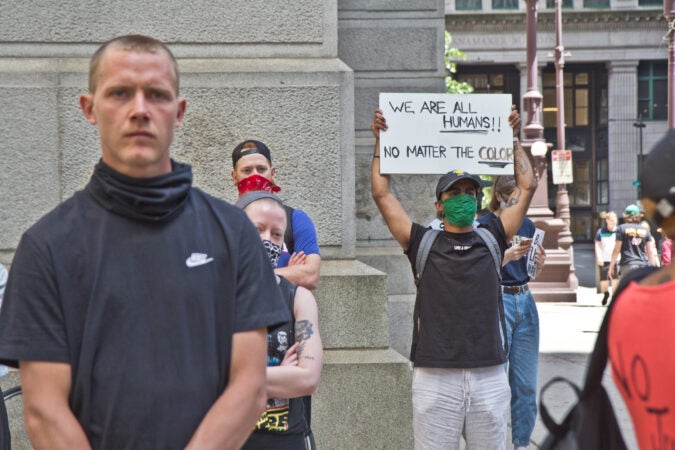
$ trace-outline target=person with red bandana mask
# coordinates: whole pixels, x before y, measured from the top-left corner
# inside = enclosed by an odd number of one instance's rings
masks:
[[[284,248],[278,262],[275,272],[295,284],[311,290],[315,289],[318,283],[321,260],[315,227],[311,219],[304,211],[291,208],[285,205],[289,225],[284,236]],[[282,189],[275,184],[276,168],[272,165],[270,149],[263,143],[256,140],[246,140],[237,145],[232,152],[233,169],[231,175],[240,197],[248,192],[257,191],[264,191],[276,194]]]

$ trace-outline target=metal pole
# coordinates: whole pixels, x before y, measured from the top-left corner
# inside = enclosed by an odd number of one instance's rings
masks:
[[[523,97],[524,106],[527,111],[527,119],[523,130],[526,140],[533,141],[543,139],[543,127],[539,121],[541,106],[543,97],[538,88],[537,44],[537,0],[526,0],[527,6],[527,16],[526,14],[527,25],[527,91]]]
[[[562,9],[561,0],[555,0],[555,15],[556,37],[555,57],[556,79],[557,127],[558,150],[565,150],[564,80],[563,73],[564,63],[564,47],[562,41]],[[559,245],[564,248],[572,244],[573,240],[570,228],[571,219],[569,197],[565,184],[559,184],[556,199],[557,216],[565,223],[563,230],[559,233],[558,240]],[[571,271],[575,270],[571,267]]]
[[[668,96],[667,100],[668,104],[668,129],[675,129],[675,90],[673,87],[673,83],[675,80],[675,33],[674,29],[675,11],[675,4],[674,0],[664,0],[664,16],[668,23],[668,35],[669,39],[668,50]]]
[[[637,122],[634,123],[633,126],[639,129],[639,145],[638,147],[639,151],[637,163],[637,175],[636,179],[637,183],[637,199],[639,200],[641,197],[641,186],[642,182],[641,177],[641,168],[643,157],[643,130],[646,126],[642,119],[642,115],[640,112]],[[670,118],[670,104],[668,105],[669,113]],[[669,90],[670,88],[670,82],[669,84]]]

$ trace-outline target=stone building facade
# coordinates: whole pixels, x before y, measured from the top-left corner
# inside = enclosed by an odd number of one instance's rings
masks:
[[[568,186],[571,205],[571,229],[576,241],[589,241],[600,224],[599,213],[612,209],[621,213],[627,204],[635,202],[638,198],[637,175],[640,155],[646,155],[653,144],[667,130],[667,43],[664,39],[668,32],[668,25],[663,17],[663,2],[655,0],[562,0],[563,42],[566,53],[564,70],[566,147],[573,151],[574,169],[574,183]],[[526,2],[513,0],[446,0],[446,27],[453,37],[453,44],[468,54],[467,60],[460,63],[458,78],[473,83],[480,92],[511,92],[517,100],[525,93],[527,70],[525,62],[526,34]],[[538,1],[538,16],[537,55],[539,67],[539,90],[544,96],[542,122],[546,139],[557,150],[555,79],[553,53],[556,43],[553,0]],[[549,185],[549,205],[554,211],[557,186]]]

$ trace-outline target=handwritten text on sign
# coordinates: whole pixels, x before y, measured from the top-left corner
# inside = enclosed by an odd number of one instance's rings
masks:
[[[379,102],[389,129],[381,134],[381,173],[439,174],[458,169],[477,174],[513,174],[513,133],[508,122],[512,102],[510,94],[428,94],[406,93],[381,93]]]

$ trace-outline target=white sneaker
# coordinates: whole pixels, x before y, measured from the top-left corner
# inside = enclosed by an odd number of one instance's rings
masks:
[[[518,446],[513,450],[527,450],[527,446]]]

